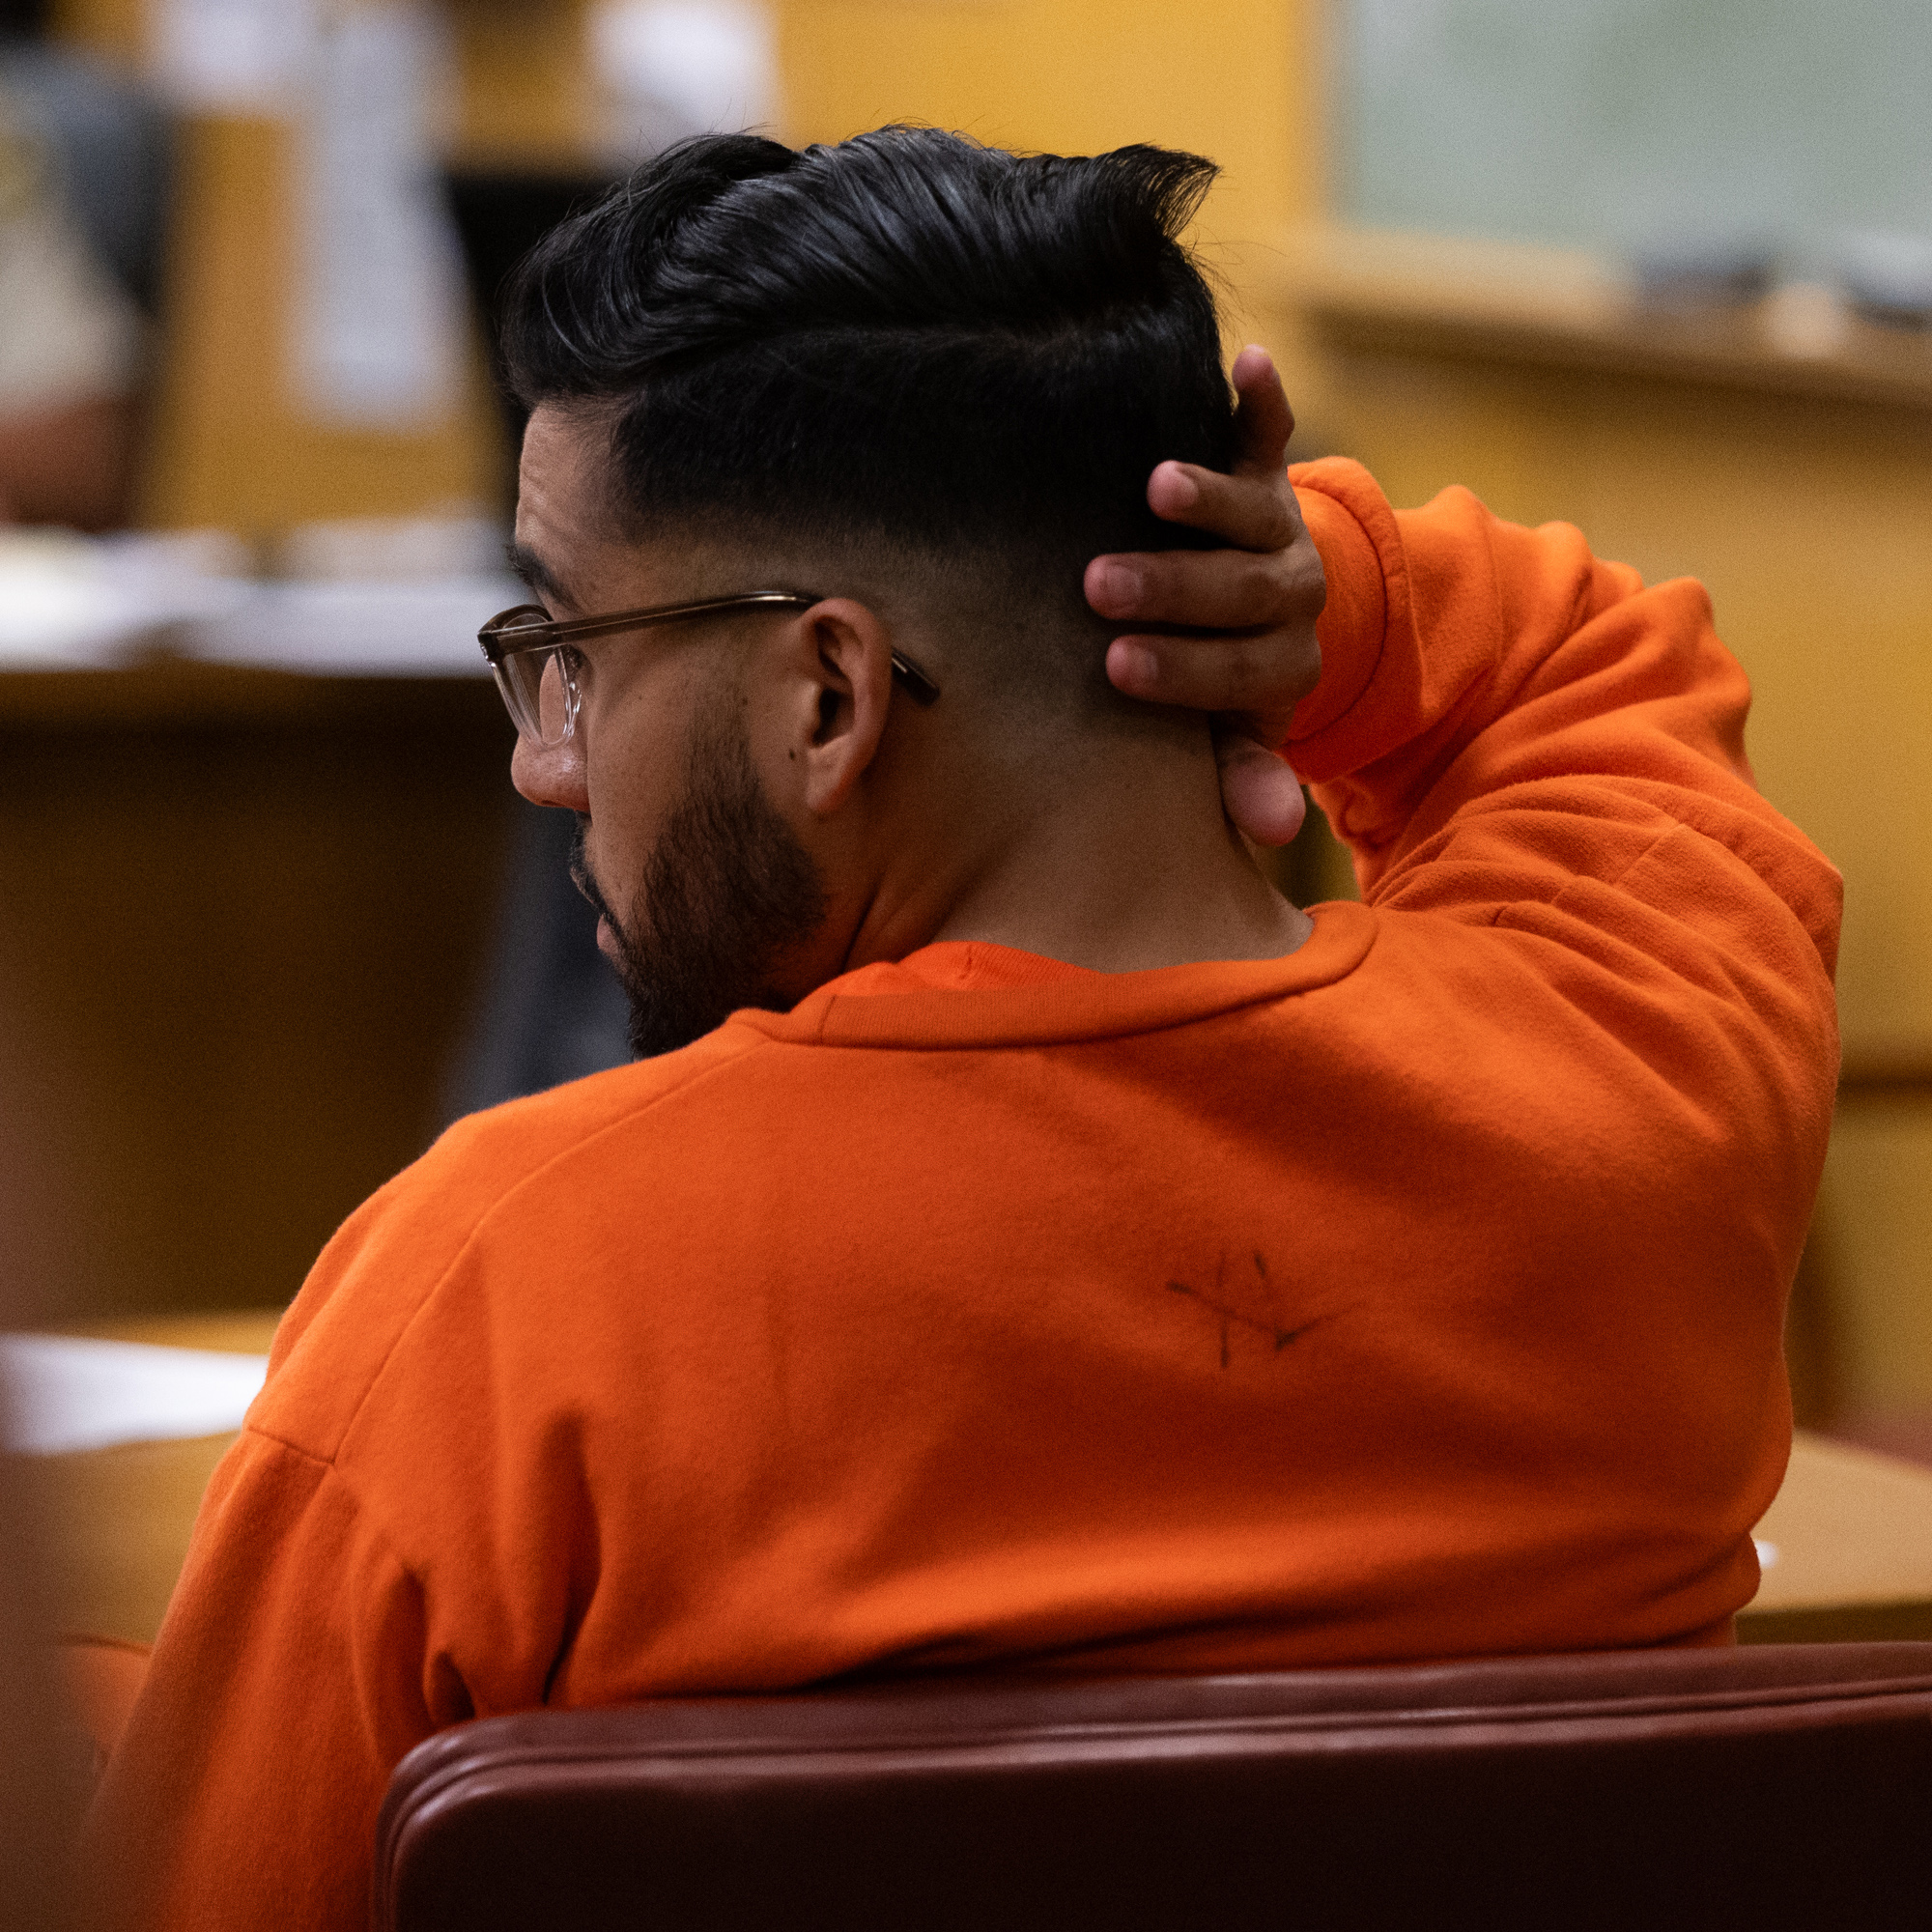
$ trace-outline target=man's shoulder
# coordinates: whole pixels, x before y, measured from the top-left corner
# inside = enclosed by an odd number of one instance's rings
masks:
[[[526,1204],[566,1193],[587,1205],[602,1197],[609,1164],[635,1165],[655,1130],[672,1144],[693,1132],[688,1101],[703,1109],[710,1094],[723,1101],[747,1061],[783,1049],[759,1031],[731,1024],[682,1051],[594,1075],[466,1117],[449,1127],[425,1153],[360,1206],[327,1244],[277,1331],[267,1388],[248,1417],[251,1429],[330,1461],[342,1435],[401,1339],[424,1306],[478,1244],[517,1244]]]
[[[703,1092],[752,1055],[773,1050],[775,1042],[766,1035],[734,1020],[682,1050],[601,1072],[469,1115],[453,1122],[419,1160],[372,1199],[371,1206],[390,1195],[438,1203],[463,1198],[484,1211],[559,1161],[593,1160],[610,1136],[638,1124],[667,1103]]]

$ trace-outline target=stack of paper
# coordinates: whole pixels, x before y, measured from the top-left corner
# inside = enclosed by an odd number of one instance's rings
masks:
[[[19,1453],[44,1455],[98,1449],[123,1443],[205,1436],[236,1430],[265,1379],[268,1356],[70,1337],[0,1334],[0,1396],[4,1396],[8,1447]]]

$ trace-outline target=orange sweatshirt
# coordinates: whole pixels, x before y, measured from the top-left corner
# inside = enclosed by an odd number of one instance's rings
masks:
[[[742,1013],[694,1047],[465,1120],[345,1224],[280,1328],[267,1386],[213,1481],[144,1689],[96,1806],[93,1858],[122,1921],[196,1932],[363,1924],[376,1812],[391,1767],[437,1727],[529,1706],[807,1684],[841,1673],[1000,1664],[1086,1672],[1283,1666],[1721,1640],[1758,1579],[1749,1531],[1779,1485],[1790,1431],[1779,1325],[1822,1160],[1833,1092],[1835,872],[1751,787],[1742,747],[1747,680],[1714,637],[1704,591],[1593,560],[1575,529],[1504,526],[1460,490],[1398,517],[1361,469],[1330,461],[1294,473],[1330,581],[1322,683],[1298,712],[1292,754],[1356,854],[1367,902],[1320,907],[1312,940],[1287,959],[1105,976],[985,945],[942,945],[828,984],[789,1014]]]

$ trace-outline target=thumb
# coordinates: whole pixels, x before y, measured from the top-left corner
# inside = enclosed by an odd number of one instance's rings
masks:
[[[1254,740],[1229,726],[1216,729],[1215,745],[1224,807],[1229,818],[1247,837],[1263,846],[1281,846],[1291,841],[1299,831],[1306,815],[1306,804],[1299,781],[1288,762]]]
[[[1296,424],[1272,357],[1261,347],[1249,344],[1236,358],[1231,374],[1238,397],[1236,423],[1240,447],[1234,470],[1236,475],[1280,478],[1285,466],[1287,449]]]

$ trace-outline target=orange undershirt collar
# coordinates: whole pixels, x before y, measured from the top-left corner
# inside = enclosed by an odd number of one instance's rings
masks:
[[[1107,974],[984,942],[951,942],[929,946],[900,961],[865,966],[817,989],[789,1013],[740,1012],[727,1025],[749,1027],[779,1040],[887,1048],[986,1047],[1119,1037],[1185,1024],[1228,1010],[1327,985],[1354,971],[1370,950],[1376,931],[1375,914],[1354,903],[1335,902],[1313,909],[1314,932],[1304,945],[1282,959],[1205,962],[1134,973]]]

